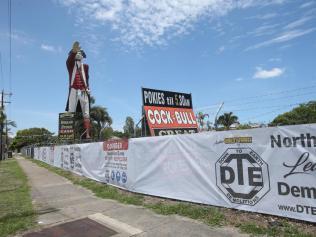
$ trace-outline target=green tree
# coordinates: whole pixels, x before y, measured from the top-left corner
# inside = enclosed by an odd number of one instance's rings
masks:
[[[217,124],[223,125],[225,129],[225,130],[229,130],[230,126],[233,124],[238,122],[238,117],[232,114],[234,113],[230,112],[228,113],[224,113],[223,115],[219,116],[218,121],[217,119]]]
[[[15,121],[9,120],[7,120],[7,117],[4,111],[2,109],[0,112],[0,123],[3,127],[2,128],[2,132],[1,136],[2,140],[1,141],[5,149],[7,149],[10,144],[11,144],[12,138],[8,137],[10,136],[8,135],[12,127],[16,127],[17,126]]]
[[[107,127],[103,129],[101,133],[101,139],[104,140],[110,139],[113,135],[113,131],[112,127]]]
[[[237,129],[238,130],[251,129],[252,127],[248,124],[240,124]]]
[[[35,128],[31,128],[17,131],[17,133],[13,140],[11,145],[11,149],[16,149],[20,150],[23,146],[26,146],[36,144],[46,144],[50,142],[53,134],[48,130],[44,128],[39,128],[33,127]]]
[[[3,110],[2,108],[0,111],[0,123],[4,123],[6,119],[6,115]]]
[[[129,138],[134,136],[134,133],[135,129],[134,131],[135,124],[133,120],[129,115],[127,118],[126,116],[125,124],[123,128],[123,130],[127,137],[129,137]]]
[[[4,125],[4,129],[3,127],[4,130],[7,126],[8,130],[10,130],[10,127],[15,127],[17,126],[15,121],[9,120],[7,120],[7,117],[3,110],[1,110],[0,113],[0,123]]]
[[[288,112],[278,115],[269,125],[269,126],[273,126],[290,125],[301,124],[316,123],[316,101],[310,101],[310,102],[302,104]]]
[[[141,137],[142,133],[142,128],[138,127],[135,127],[136,133],[136,137]]]
[[[126,134],[120,131],[114,130],[112,134],[113,137],[124,138],[128,137],[126,135]]]
[[[11,120],[7,120],[5,123],[5,124],[8,128],[8,131],[10,131],[10,127],[17,127],[16,122]]]
[[[101,138],[102,130],[108,127],[112,124],[112,119],[108,113],[106,108],[101,106],[93,106],[90,111],[91,122],[92,122],[93,129],[95,132],[95,136],[99,141]]]

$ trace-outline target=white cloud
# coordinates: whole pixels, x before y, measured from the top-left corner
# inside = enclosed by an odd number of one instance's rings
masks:
[[[218,54],[220,54],[224,52],[226,48],[225,46],[222,46],[218,48],[217,53]]]
[[[277,30],[277,27],[280,25],[278,24],[266,24],[258,27],[254,30],[250,32],[247,33],[250,35],[252,35],[256,37],[260,37],[261,36],[274,34]]]
[[[274,18],[279,15],[275,13],[268,13],[266,14],[258,15],[246,18],[247,19],[251,19],[249,20],[255,19],[266,20]]]
[[[269,62],[280,62],[283,60],[280,58],[271,58],[270,57]]]
[[[301,5],[300,8],[306,8],[311,6],[314,5],[314,2],[312,1],[308,2],[307,2]]]
[[[304,25],[304,24],[314,18],[312,17],[309,16],[309,17],[306,16],[302,18],[292,22],[285,26],[284,29],[290,30],[291,29],[296,28],[302,25]]]
[[[294,45],[290,44],[284,44],[286,45],[281,45],[283,46],[279,47],[279,50],[285,50],[292,47]]]
[[[303,30],[301,29],[288,31],[284,32],[278,36],[274,38],[263,42],[249,47],[244,50],[247,51],[260,48],[262,47],[269,46],[274,44],[286,42],[311,33],[315,31],[316,29],[316,28],[312,28]]]
[[[245,78],[240,77],[239,77],[234,80],[238,82],[245,80],[243,79]]]
[[[265,70],[260,67],[257,67],[256,70],[255,74],[253,76],[254,79],[265,79],[277,77],[281,76],[285,71],[285,69],[279,68],[273,68],[270,70]]]
[[[11,35],[11,39],[17,43],[26,45],[30,45],[30,44],[34,43],[35,40],[24,32],[22,31],[14,30]],[[10,34],[8,33],[0,33],[0,38],[10,39]]]
[[[62,48],[60,46],[56,47],[51,45],[43,44],[41,44],[40,48],[45,51],[52,52],[61,52],[62,50]]]
[[[97,22],[103,24],[109,24],[115,31],[119,32],[119,39],[124,43],[132,46],[145,44],[150,45],[164,44],[167,39],[174,36],[183,35],[194,28],[194,24],[200,19],[204,17],[212,18],[223,15],[235,9],[243,9],[255,6],[265,6],[273,4],[281,4],[286,0],[195,0],[161,0],[157,1],[149,0],[58,0],[61,4],[69,8],[72,12],[76,12],[79,19],[87,24],[86,18],[93,22]]]

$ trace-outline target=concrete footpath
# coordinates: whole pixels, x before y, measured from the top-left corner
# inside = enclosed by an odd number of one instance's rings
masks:
[[[131,205],[121,204],[112,200],[98,198],[89,190],[73,184],[68,180],[44,168],[40,167],[28,160],[18,156],[16,158],[28,177],[31,188],[33,203],[39,214],[38,218],[38,222],[40,226],[38,229],[49,227],[87,217],[116,231],[118,234],[113,236],[149,236],[153,237],[158,236],[190,236],[199,237],[206,236],[210,237],[215,236],[221,237],[236,236],[249,236],[244,234],[240,234],[237,229],[228,227],[218,228],[213,228],[194,220],[187,218],[174,215],[169,216],[159,215],[145,208]]]

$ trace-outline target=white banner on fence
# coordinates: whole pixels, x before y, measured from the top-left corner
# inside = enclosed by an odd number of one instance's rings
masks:
[[[132,191],[189,201],[277,215],[306,220],[316,222],[316,125],[311,125],[281,127],[207,133],[192,135],[174,136],[153,138],[137,139],[130,141],[130,156],[134,164]]]
[[[105,174],[106,182],[119,187],[123,188],[127,188],[128,172],[128,158],[127,154],[128,148],[128,139],[116,139],[114,140],[108,140],[103,143],[103,149],[105,153],[104,157],[105,161]]]
[[[303,125],[218,132],[212,132],[188,135],[169,136],[131,139],[127,143],[121,142],[116,142],[95,143],[54,147],[54,165],[102,182],[128,189],[135,192],[188,201],[276,215],[309,221],[316,223],[316,124],[311,125]],[[52,151],[49,147],[34,148],[34,158],[51,164],[51,155],[47,154]]]

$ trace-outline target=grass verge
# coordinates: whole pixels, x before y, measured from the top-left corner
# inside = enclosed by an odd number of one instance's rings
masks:
[[[17,232],[18,231],[29,229],[35,225],[35,213],[33,209],[32,204],[31,198],[29,192],[29,188],[27,184],[27,178],[18,164],[16,160],[6,160],[0,162],[0,237],[8,236]]]
[[[178,215],[187,217],[201,221],[211,226],[231,225],[239,228],[242,232],[250,234],[252,236],[281,236],[288,237],[292,236],[303,237],[312,237],[316,235],[305,232],[296,227],[298,226],[284,220],[277,225],[279,226],[270,226],[259,221],[253,222],[251,217],[252,213],[248,213],[250,217],[246,220],[242,217],[240,221],[236,221],[240,212],[229,209],[214,207],[178,201],[171,201],[167,199],[157,198],[151,198],[155,201],[149,200],[148,202],[148,197],[143,195],[132,193],[128,191],[124,191],[114,187],[95,181],[49,165],[40,161],[32,160],[35,163],[72,181],[74,184],[82,186],[92,191],[97,197],[116,200],[122,203],[142,206],[152,210],[158,214],[167,215],[177,214]],[[228,215],[227,209],[230,212]]]
[[[258,236],[262,235],[269,236],[273,236],[294,237],[309,237],[316,236],[309,233],[304,233],[299,230],[292,225],[285,221],[283,221],[277,226],[268,228],[257,225],[256,223],[250,222],[245,223],[238,226],[242,232],[250,234],[253,236]]]

